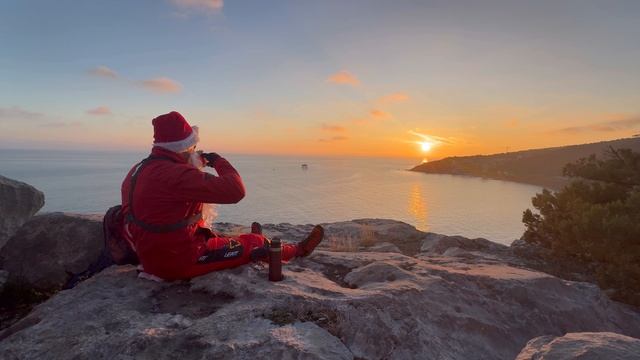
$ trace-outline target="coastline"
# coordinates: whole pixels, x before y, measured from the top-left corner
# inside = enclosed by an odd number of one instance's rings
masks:
[[[428,174],[449,175],[467,177],[486,179],[511,182],[521,184],[532,185],[541,187],[556,191],[560,189],[569,183],[570,179],[566,177],[558,176],[534,175],[525,176],[521,175],[478,174],[449,170],[451,171],[441,170],[418,170],[415,168],[406,170],[408,171]]]
[[[612,148],[628,148],[636,151],[640,151],[640,138],[626,138],[622,139],[585,144],[527,150],[487,155],[459,156],[449,157],[415,166],[409,171],[438,174],[461,175],[535,185],[554,190],[558,190],[568,184],[570,179],[563,175],[563,169],[568,164],[593,155],[600,157]]]

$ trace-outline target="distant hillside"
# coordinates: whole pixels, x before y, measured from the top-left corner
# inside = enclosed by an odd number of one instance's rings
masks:
[[[608,147],[621,148],[629,148],[640,153],[640,138],[628,138],[617,140],[586,144],[530,150],[489,155],[481,155],[461,157],[451,157],[419,165],[410,170],[429,173],[463,175],[519,182],[537,185],[555,189],[561,188],[568,180],[562,176],[562,169],[568,163],[593,154],[600,156]]]

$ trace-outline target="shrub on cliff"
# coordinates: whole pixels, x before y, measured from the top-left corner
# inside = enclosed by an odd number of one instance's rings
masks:
[[[575,180],[558,192],[553,193],[545,189],[531,200],[537,210],[537,214],[528,209],[523,213],[523,221],[526,226],[524,240],[551,249],[551,253],[560,261],[577,261],[594,270],[599,285],[604,289],[610,289],[614,299],[640,306],[640,154],[627,149],[616,150],[611,147],[602,159],[593,155],[565,166],[564,173]]]

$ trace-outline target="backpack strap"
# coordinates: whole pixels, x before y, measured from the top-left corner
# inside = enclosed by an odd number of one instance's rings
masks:
[[[134,213],[133,197],[138,176],[143,168],[152,161],[157,160],[161,160],[175,162],[173,159],[167,157],[151,155],[150,156],[141,161],[136,167],[131,177],[131,184],[129,194],[129,211],[125,219],[128,222],[133,223],[147,231],[155,233],[166,233],[175,231],[187,227],[196,223],[202,219],[202,213],[200,212],[192,216],[173,224],[151,224],[144,222],[136,217]]]

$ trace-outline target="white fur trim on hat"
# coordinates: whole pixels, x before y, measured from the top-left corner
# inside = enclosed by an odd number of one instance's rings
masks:
[[[192,126],[192,133],[188,137],[184,139],[179,141],[159,143],[154,143],[153,145],[178,153],[183,152],[195,145],[199,142],[199,128],[196,126]]]

